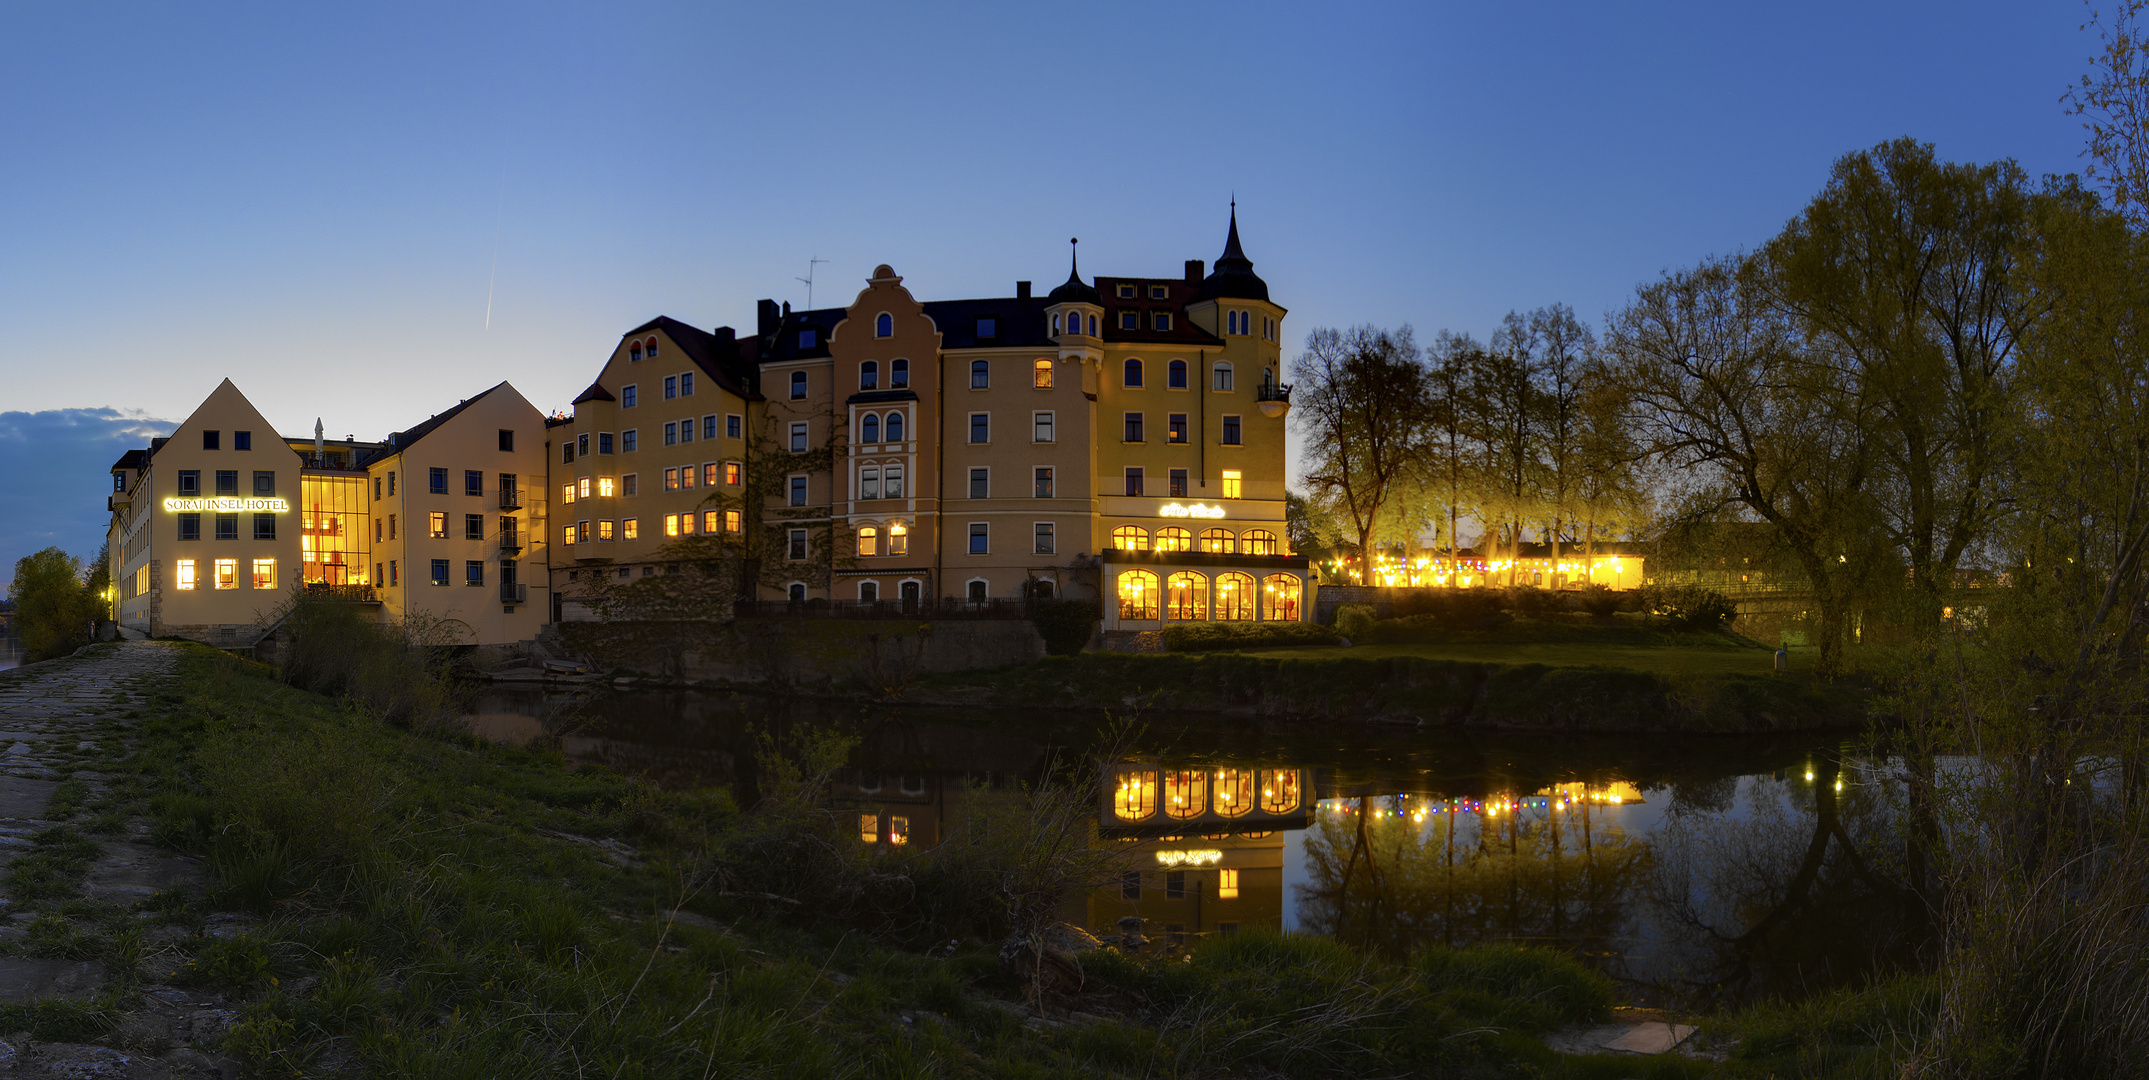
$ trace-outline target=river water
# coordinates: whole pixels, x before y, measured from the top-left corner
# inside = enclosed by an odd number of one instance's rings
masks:
[[[5,631],[0,631],[0,670],[5,670],[20,666],[23,660],[24,652],[21,641]]]
[[[1119,877],[1069,908],[1068,916],[1103,935],[1138,917],[1147,936],[1165,941],[1265,927],[1333,935],[1355,946],[1401,957],[1422,943],[1520,942],[1564,949],[1614,977],[1632,1002],[1689,1008],[1802,996],[1910,963],[1924,932],[1894,873],[1904,860],[1891,825],[1890,785],[1881,771],[1849,758],[1843,740],[1807,736],[1521,735],[1151,714],[1120,725],[1088,712],[900,709],[678,691],[569,694],[491,689],[476,704],[476,729],[504,742],[554,737],[570,759],[646,776],[669,787],[730,786],[744,805],[756,798],[758,732],[829,725],[859,740],[833,797],[859,820],[860,843],[931,845],[960,831],[970,801],[1032,783],[1055,762],[1110,755],[1095,797],[1102,843],[1121,852]]]

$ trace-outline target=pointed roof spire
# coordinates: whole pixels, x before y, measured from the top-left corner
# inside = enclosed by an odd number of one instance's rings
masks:
[[[1269,300],[1267,284],[1252,270],[1253,262],[1243,253],[1236,222],[1235,195],[1231,202],[1230,221],[1225,250],[1216,261],[1214,270],[1203,283],[1203,299],[1234,298]]]
[[[1052,291],[1047,298],[1050,302],[1081,302],[1094,304],[1101,303],[1101,297],[1097,290],[1083,281],[1079,273],[1078,256],[1078,238],[1070,238],[1070,275],[1067,281]]]

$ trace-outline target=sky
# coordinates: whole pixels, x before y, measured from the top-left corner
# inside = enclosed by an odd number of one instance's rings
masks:
[[[177,423],[227,375],[284,432],[385,436],[505,377],[542,409],[565,408],[627,329],[663,313],[697,325],[751,327],[758,297],[803,303],[845,304],[884,261],[924,300],[1009,294],[1017,278],[1048,288],[1067,276],[1067,238],[1079,235],[1086,273],[1166,276],[1219,253],[1234,196],[1246,250],[1289,315],[1285,336],[1363,323],[1488,334],[1505,312],[1564,301],[1595,323],[1660,272],[1763,242],[1802,208],[1840,155],[1909,134],[1952,161],[2015,158],[2032,176],[2080,170],[2081,127],[2059,101],[2095,46],[2080,3],[2000,2],[1216,4],[453,4],[18,3],[0,6],[0,486],[0,571],[48,542],[91,556],[101,541],[110,461],[161,422]]]

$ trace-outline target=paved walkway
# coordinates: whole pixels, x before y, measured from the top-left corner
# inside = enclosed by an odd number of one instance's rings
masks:
[[[184,943],[200,941],[204,919],[184,927],[140,905],[155,895],[196,895],[207,878],[198,862],[154,847],[146,820],[122,814],[108,794],[114,777],[104,770],[133,753],[132,729],[156,695],[176,679],[181,650],[163,642],[128,642],[0,674],[0,868],[0,938],[0,1005],[50,999],[94,1004],[117,1018],[100,1045],[38,1041],[33,1032],[0,1030],[0,1078],[120,1077],[142,1080],[233,1075],[234,1066],[214,1052],[236,1012],[217,995],[162,985],[184,961]],[[31,854],[70,845],[79,852],[85,840],[95,844],[95,858],[63,861],[57,900],[50,878],[55,859],[42,860],[43,883],[35,892],[20,889],[13,864]]]

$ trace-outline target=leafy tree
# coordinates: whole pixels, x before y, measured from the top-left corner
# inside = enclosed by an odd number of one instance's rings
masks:
[[[1329,506],[1345,526],[1346,538],[1356,556],[1360,584],[1370,582],[1370,561],[1386,512],[1415,467],[1426,433],[1426,373],[1411,331],[1407,326],[1393,332],[1364,325],[1344,332],[1322,327],[1309,334],[1306,349],[1294,363],[1294,415],[1304,436],[1308,470],[1302,479],[1317,500]]]
[[[1536,338],[1526,317],[1510,312],[1476,369],[1471,388],[1477,415],[1476,426],[1484,485],[1481,491],[1485,533],[1495,555],[1504,539],[1508,556],[1508,585],[1513,586],[1526,523],[1539,515],[1542,480],[1539,374]]]
[[[1448,566],[1459,567],[1460,523],[1463,517],[1481,519],[1480,477],[1482,462],[1471,434],[1477,421],[1477,404],[1471,392],[1474,371],[1483,363],[1484,347],[1467,334],[1455,335],[1442,330],[1428,353],[1428,436],[1421,464],[1422,482],[1436,494],[1447,516]],[[1459,587],[1460,573],[1450,573],[1449,587]]]
[[[1529,338],[1533,346],[1542,459],[1541,516],[1546,521],[1545,538],[1551,545],[1551,558],[1557,566],[1563,533],[1573,530],[1577,502],[1590,461],[1586,460],[1582,443],[1585,429],[1583,409],[1597,347],[1594,333],[1562,302],[1532,311],[1527,318]]]
[[[23,643],[29,660],[34,661],[65,655],[88,643],[91,623],[100,616],[100,603],[84,586],[81,561],[53,546],[19,559],[15,567],[10,596],[15,605],[14,633]]]

